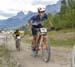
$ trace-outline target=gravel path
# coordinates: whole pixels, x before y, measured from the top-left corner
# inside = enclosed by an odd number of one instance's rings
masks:
[[[42,61],[42,58],[40,53],[37,57],[33,57],[31,54],[31,49],[30,44],[26,44],[22,43],[21,46],[21,50],[22,51],[18,52],[15,47],[15,42],[12,36],[10,36],[10,37],[7,43],[9,43],[7,45],[9,49],[11,54],[11,59],[10,57],[11,61],[14,61],[12,62],[16,65],[13,67],[71,67],[71,49],[63,48],[53,48],[52,46],[51,51],[51,57],[50,62],[46,63]]]

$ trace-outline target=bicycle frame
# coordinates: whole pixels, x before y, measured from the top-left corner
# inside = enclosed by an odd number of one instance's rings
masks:
[[[21,43],[20,44],[21,40],[21,37],[19,35],[16,39],[16,48],[19,52],[20,51],[20,47]]]
[[[43,46],[42,42],[47,35],[47,32],[40,32],[39,34],[38,32],[37,41],[37,42],[40,41],[39,45],[37,45],[41,48],[39,49],[43,49],[44,44]]]
[[[42,52],[42,57],[43,61],[48,62],[50,58],[50,44],[47,36],[47,32],[46,28],[42,28],[42,31],[38,33],[37,37],[36,40],[37,38],[36,43],[36,49],[38,53],[38,50],[41,50]]]

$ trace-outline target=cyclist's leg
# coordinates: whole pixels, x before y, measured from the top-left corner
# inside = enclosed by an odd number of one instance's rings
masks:
[[[39,44],[41,37],[41,35],[38,35],[37,38],[36,43],[37,43],[36,47],[38,51],[39,49]],[[39,31],[41,30],[39,29],[44,27],[40,24],[36,27],[40,30],[37,31]]]
[[[17,39],[17,34],[15,37],[15,44],[16,48],[18,48]]]
[[[35,51],[36,47],[36,41],[37,35],[35,35],[33,36],[32,45],[32,49],[34,49]]]
[[[33,56],[36,56],[36,44],[37,36],[37,32],[35,28],[33,26],[32,31],[33,38],[32,45],[32,52]]]
[[[36,26],[33,26],[32,29],[32,33],[33,37],[32,46],[32,50],[37,52],[37,50],[38,46],[37,46],[39,35],[38,37],[36,28],[40,28],[44,27],[40,24]]]
[[[44,27],[41,25],[43,24],[39,24],[38,27],[39,29]],[[39,35],[38,42],[39,43],[41,36],[42,35]],[[41,30],[39,30],[39,31],[40,31]]]

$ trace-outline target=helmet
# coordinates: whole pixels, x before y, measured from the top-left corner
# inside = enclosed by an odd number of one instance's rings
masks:
[[[45,8],[38,8],[38,12],[45,12]]]

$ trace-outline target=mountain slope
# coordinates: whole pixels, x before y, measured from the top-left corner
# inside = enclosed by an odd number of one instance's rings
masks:
[[[54,14],[60,12],[61,8],[61,0],[60,0],[55,4],[46,6],[46,13],[48,14],[49,13]]]
[[[21,11],[21,13],[20,11],[17,15],[7,19],[8,20],[0,20],[0,28],[11,28],[14,27],[12,28],[19,27],[25,25],[32,16],[37,15],[37,13],[30,11],[29,10],[28,14],[23,14],[25,13]],[[49,13],[54,14],[60,12],[61,6],[61,0],[60,0],[56,3],[58,4],[48,5],[46,7],[46,13],[48,14]]]

